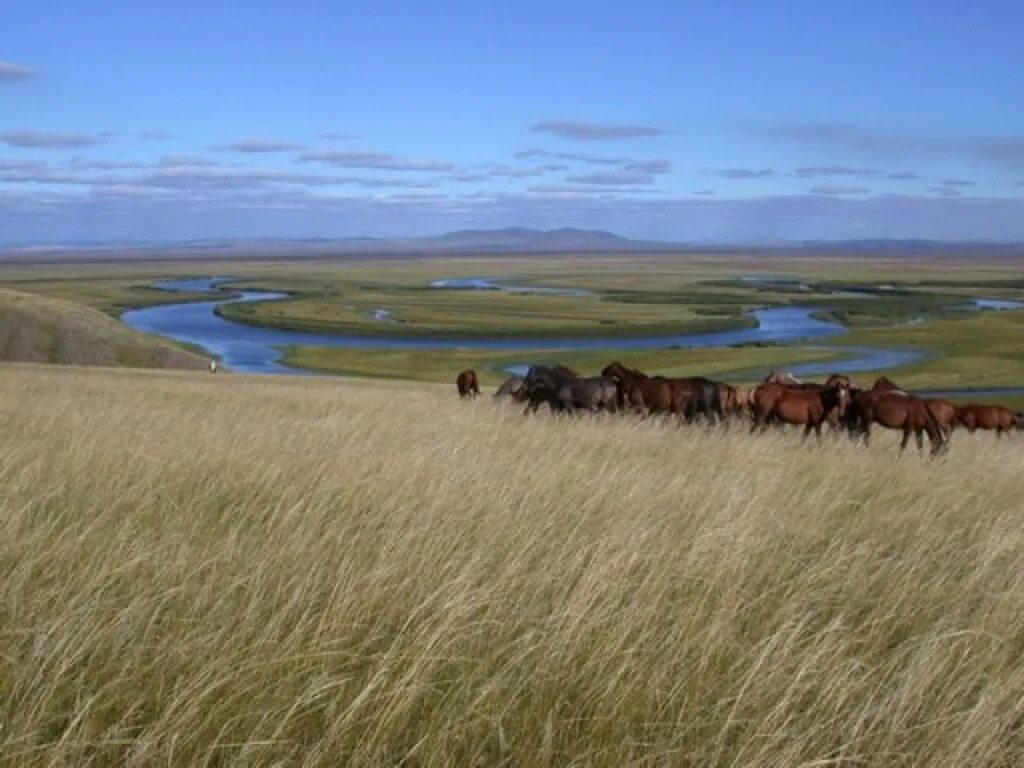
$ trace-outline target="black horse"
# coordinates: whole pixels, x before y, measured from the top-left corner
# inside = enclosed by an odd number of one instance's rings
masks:
[[[541,404],[547,403],[553,412],[574,412],[579,410],[616,412],[619,406],[620,398],[619,386],[615,380],[609,377],[580,377],[567,375],[562,371],[544,366],[532,366],[525,378],[523,384],[529,399],[525,413],[535,413]]]

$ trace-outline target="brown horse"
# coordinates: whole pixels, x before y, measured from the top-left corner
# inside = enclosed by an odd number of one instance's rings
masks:
[[[847,376],[835,373],[831,374],[823,384],[815,382],[801,382],[788,373],[778,373],[773,370],[764,380],[764,384],[776,384],[800,391],[820,391],[837,387],[843,387],[849,392],[852,388],[851,379]],[[836,408],[828,414],[827,419],[832,429],[839,429],[842,415]]]
[[[1011,430],[1024,428],[1024,419],[1021,414],[1017,414],[1005,407],[996,405],[983,405],[970,404],[958,407],[955,423],[966,428],[972,434],[976,429],[995,430],[998,437],[1002,437],[1003,433]]]
[[[456,380],[457,389],[460,397],[465,398],[477,397],[480,393],[478,377],[475,371],[470,368],[459,373]]]
[[[945,434],[928,405],[923,399],[903,392],[883,389],[853,391],[847,422],[849,427],[859,429],[864,437],[865,444],[869,444],[872,424],[877,424],[889,429],[902,430],[903,438],[900,444],[900,452],[905,449],[913,434],[919,450],[923,450],[923,434],[927,434],[930,442],[932,455],[938,454],[946,445]]]
[[[958,409],[955,403],[949,400],[941,398],[919,398],[925,403],[929,411],[939,425],[943,435],[943,440],[947,442],[951,436]],[[883,376],[876,379],[871,391],[880,392],[885,392],[910,396],[908,392],[897,385],[887,377]]]
[[[822,425],[835,413],[840,417],[845,413],[849,399],[849,388],[839,381],[828,387],[811,388],[796,388],[774,383],[760,385],[753,393],[752,404],[754,423],[751,428],[751,433],[759,430],[763,433],[772,421],[803,426],[805,440],[813,430],[820,441]]]
[[[701,414],[713,421],[722,414],[718,385],[702,377],[681,378],[651,377],[636,369],[628,368],[618,361],[613,361],[602,370],[602,376],[612,377],[620,387],[621,399],[624,407],[647,413],[672,413],[686,417],[686,421],[691,421]]]

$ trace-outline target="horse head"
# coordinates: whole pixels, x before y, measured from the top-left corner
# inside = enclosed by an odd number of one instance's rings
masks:
[[[829,376],[824,385],[826,387],[830,387],[839,384],[843,385],[849,390],[852,386],[852,382],[849,376],[834,373]]]
[[[828,412],[834,412],[840,420],[844,420],[852,400],[851,389],[848,378],[844,376],[832,376],[821,391],[820,395],[823,403]]]
[[[621,375],[625,368],[620,361],[615,360],[604,367],[601,371],[601,375],[618,379],[621,378]]]
[[[609,364],[602,370],[601,375],[617,379],[624,382],[629,381],[631,382],[639,380],[648,379],[647,375],[637,369],[632,369],[627,367],[617,360]]]
[[[545,366],[531,366],[526,376],[523,381],[523,389],[531,395],[544,389],[554,392],[558,389],[558,377],[553,370]]]

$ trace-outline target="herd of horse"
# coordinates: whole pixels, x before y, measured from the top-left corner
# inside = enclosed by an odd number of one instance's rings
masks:
[[[852,437],[869,442],[873,425],[903,432],[899,450],[903,451],[914,436],[918,449],[923,451],[926,436],[933,456],[947,449],[954,428],[992,430],[1000,437],[1007,431],[1024,429],[1024,414],[999,405],[959,405],[945,398],[922,397],[909,393],[883,375],[868,389],[856,387],[848,376],[835,373],[822,383],[805,382],[773,371],[755,388],[743,389],[703,377],[676,378],[646,374],[616,361],[606,366],[599,376],[582,376],[566,366],[531,366],[524,377],[511,377],[500,386],[494,396],[526,403],[525,414],[535,413],[545,403],[553,413],[598,412],[629,412],[650,415],[672,415],[687,423],[698,421],[727,425],[742,420],[749,421],[751,433],[766,431],[772,425],[802,426],[805,439],[813,432],[820,439],[823,426],[848,432]],[[480,394],[479,380],[475,370],[459,372],[456,382],[460,397],[474,397]]]

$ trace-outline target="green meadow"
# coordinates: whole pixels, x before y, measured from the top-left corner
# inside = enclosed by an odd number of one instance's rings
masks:
[[[887,372],[911,387],[1019,386],[1024,383],[1024,312],[967,311],[972,298],[1024,299],[1024,268],[1012,261],[932,258],[907,261],[871,256],[771,256],[764,254],[622,254],[616,255],[379,257],[375,258],[215,259],[206,262],[152,261],[141,263],[10,265],[0,266],[0,283],[13,290],[84,305],[116,317],[127,308],[208,298],[198,294],[173,294],[151,288],[153,282],[175,276],[233,275],[227,288],[252,288],[287,292],[287,300],[224,306],[220,311],[226,319],[266,327],[358,335],[369,339],[393,337],[456,339],[451,350],[397,350],[384,347],[340,348],[297,346],[284,349],[286,364],[317,372],[362,377],[448,382],[460,368],[475,367],[489,386],[505,377],[507,367],[530,362],[561,362],[591,373],[615,357],[638,368],[674,375],[703,374],[746,383],[763,369],[844,357],[843,348],[871,346],[922,350],[925,360]],[[737,346],[708,349],[630,350],[629,338],[728,330],[751,325],[751,309],[794,305],[815,307],[817,316],[845,324],[850,332],[821,343]],[[585,338],[623,338],[622,347],[602,350],[550,349],[532,351],[468,350],[456,342],[486,337]],[[586,295],[431,288],[434,280],[473,277],[541,290],[573,289]],[[373,316],[377,310],[388,312],[384,321]]]

